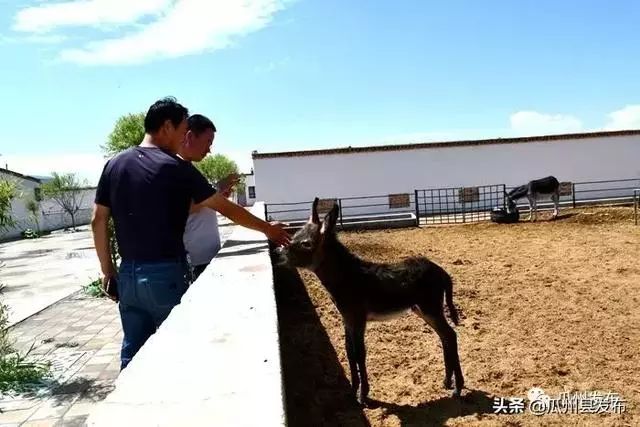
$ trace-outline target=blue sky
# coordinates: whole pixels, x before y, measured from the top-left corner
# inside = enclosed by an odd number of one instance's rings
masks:
[[[145,110],[157,98],[172,94],[192,111],[211,116],[219,129],[214,149],[233,157],[245,171],[251,167],[250,152],[447,140],[614,129],[640,128],[640,2],[629,0],[603,1],[581,0],[462,1],[212,0],[16,0],[0,0],[0,47],[4,64],[0,70],[2,134],[0,138],[0,165],[28,174],[74,171],[95,183],[103,161],[100,148],[119,115]]]

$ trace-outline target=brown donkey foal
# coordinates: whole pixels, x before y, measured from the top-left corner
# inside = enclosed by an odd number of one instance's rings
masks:
[[[342,316],[345,329],[346,348],[351,374],[351,382],[359,404],[367,405],[369,386],[366,369],[365,342],[366,321],[386,320],[404,313],[410,309],[423,318],[436,332],[441,340],[444,356],[445,373],[444,387],[448,389],[454,388],[453,395],[458,397],[465,385],[459,359],[456,334],[444,316],[443,298],[446,303],[453,324],[458,324],[458,315],[452,300],[452,281],[447,272],[434,263],[423,257],[414,257],[395,264],[382,264],[365,261],[350,252],[337,238],[335,228],[339,210],[335,204],[321,223],[317,211],[318,197],[313,202],[311,218],[294,236],[289,247],[278,250],[283,262],[292,267],[305,268],[315,273],[330,294],[333,301]],[[455,387],[451,382],[455,373]]]

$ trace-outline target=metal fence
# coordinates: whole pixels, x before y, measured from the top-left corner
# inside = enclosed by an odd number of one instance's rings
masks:
[[[338,198],[326,198],[320,200],[319,211],[321,215],[328,211],[334,203],[338,204],[340,212],[339,223],[343,227],[350,224],[376,221],[382,225],[402,221],[402,224],[424,225],[476,222],[490,219],[492,209],[506,207],[505,193],[516,187],[509,187],[503,184],[481,186],[417,189],[412,193],[406,193]],[[575,207],[590,204],[635,204],[635,223],[640,215],[640,178],[561,183],[560,205]],[[265,218],[296,223],[307,221],[310,215],[312,200],[302,202],[276,203],[265,204]],[[540,211],[552,208],[551,200],[543,199],[536,205]],[[518,207],[527,210],[528,204],[526,198],[518,201]]]
[[[458,187],[415,190],[416,210],[416,218],[422,218],[424,224],[442,224],[475,222],[489,219],[491,210],[496,207],[505,208],[505,184],[471,187]]]
[[[338,222],[343,227],[345,223],[358,222],[364,222],[375,219],[380,221],[387,220],[391,221],[397,218],[405,218],[415,213],[415,200],[410,193],[337,198],[325,198],[320,200],[318,210],[321,216],[330,210],[334,203],[338,205],[340,214]],[[311,213],[312,200],[302,202],[265,204],[265,218],[272,220],[277,220],[295,223],[308,220]]]
[[[631,203],[633,196],[633,190],[637,189],[640,185],[640,179],[623,179],[621,180],[595,181],[585,182],[578,182],[574,183],[573,190],[574,195],[573,202],[574,207],[581,203],[598,202],[603,200],[609,203]]]
[[[640,179],[621,179],[617,180],[586,181],[582,182],[567,182],[566,192],[560,194],[560,206],[570,206],[574,208],[582,205],[606,203],[607,204],[628,204],[633,203],[634,194],[633,191],[640,187]],[[552,207],[552,202],[549,200],[544,200],[538,204],[538,209],[548,209]],[[517,203],[518,208],[528,207],[528,203],[525,198]],[[506,187],[507,192],[516,187]]]
[[[638,211],[640,207],[640,189],[634,189],[634,198],[633,196],[634,202],[634,221],[635,225],[638,225]]]

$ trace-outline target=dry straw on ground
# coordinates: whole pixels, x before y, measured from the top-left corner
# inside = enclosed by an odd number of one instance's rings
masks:
[[[410,314],[386,323],[370,323],[366,337],[371,397],[382,402],[379,408],[360,410],[351,399],[342,322],[326,291],[312,274],[303,271],[298,274],[276,269],[287,405],[290,425],[370,425],[374,426],[445,425],[585,425],[589,426],[640,425],[640,358],[636,355],[640,345],[640,226],[633,226],[632,208],[600,208],[564,211],[558,221],[548,221],[548,215],[539,215],[539,222],[508,225],[481,224],[386,231],[340,233],[340,239],[361,257],[378,262],[395,262],[407,256],[425,255],[445,268],[454,278],[454,299],[463,320],[457,329],[460,355],[468,389],[462,402],[449,398],[449,391],[442,389],[443,361],[438,338],[419,317]],[[535,385],[553,397],[564,391],[598,391],[619,393],[627,403],[623,414],[541,415],[495,415],[492,409],[493,397],[523,397]]]

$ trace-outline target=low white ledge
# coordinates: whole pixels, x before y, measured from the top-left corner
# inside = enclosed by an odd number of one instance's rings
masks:
[[[88,426],[285,426],[285,417],[279,345],[276,303],[273,288],[273,277],[267,242],[263,234],[238,226],[215,259],[192,286],[159,329],[147,342],[117,379],[115,390],[89,415]],[[264,205],[258,202],[251,210],[257,216],[264,216]]]

